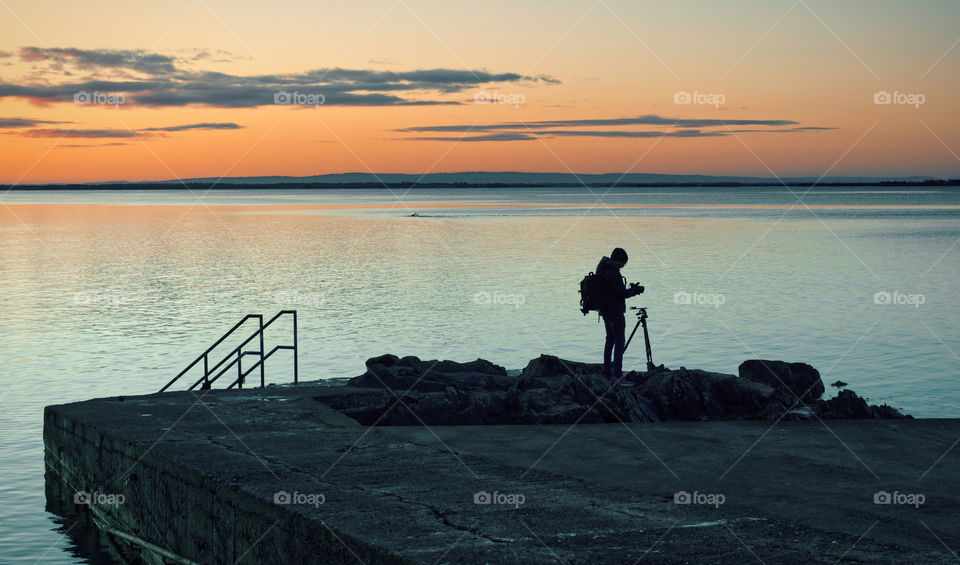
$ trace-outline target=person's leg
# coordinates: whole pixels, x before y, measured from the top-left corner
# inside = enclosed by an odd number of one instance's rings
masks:
[[[603,315],[602,317],[604,322],[605,332],[605,340],[603,364],[603,372],[605,376],[610,377],[612,368],[612,361],[611,357],[616,343],[615,335],[616,335],[609,315]]]
[[[622,361],[624,352],[625,340],[625,318],[624,313],[617,313],[609,315],[611,328],[608,331],[608,339],[612,332],[614,343],[614,348],[612,364],[613,378],[620,378],[622,375]]]

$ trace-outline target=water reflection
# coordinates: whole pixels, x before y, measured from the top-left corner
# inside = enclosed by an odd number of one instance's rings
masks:
[[[55,544],[48,548],[48,553],[34,556],[38,562],[59,562],[58,552],[89,565],[109,565],[146,563],[130,546],[109,536],[94,523],[88,511],[74,503],[74,493],[53,470],[47,469],[45,473],[44,487],[46,500],[45,511],[51,515],[52,531],[60,536]]]
[[[873,402],[888,401],[918,416],[955,416],[960,394],[953,385],[960,342],[956,280],[960,275],[953,245],[960,236],[956,193],[811,194],[811,201],[827,208],[789,210],[795,199],[786,191],[626,191],[610,195],[611,206],[596,206],[596,197],[552,189],[524,194],[507,191],[415,193],[401,203],[383,191],[270,194],[212,194],[202,200],[185,193],[52,196],[92,202],[30,204],[38,195],[6,194],[0,212],[1,386],[0,439],[6,479],[0,486],[0,562],[31,562],[52,545],[44,561],[61,564],[82,561],[57,541],[68,522],[51,523],[40,498],[42,406],[102,396],[155,392],[243,315],[298,309],[301,380],[360,374],[366,358],[388,352],[464,361],[482,357],[516,369],[542,352],[585,361],[600,358],[604,332],[594,316],[580,316],[576,283],[614,246],[626,247],[632,258],[624,274],[648,287],[636,304],[649,307],[654,358],[658,363],[732,372],[743,359],[759,357],[808,362],[822,370],[828,383],[841,378]],[[923,293],[924,307],[879,307],[872,299],[877,291]],[[722,307],[676,303],[678,292],[723,294]],[[644,365],[641,348],[627,351],[625,367]],[[266,377],[290,375],[280,356]],[[480,292],[515,298],[511,301],[476,301]]]

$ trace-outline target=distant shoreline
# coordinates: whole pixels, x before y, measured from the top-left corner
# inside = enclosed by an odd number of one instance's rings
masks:
[[[730,188],[753,187],[786,187],[790,188],[841,187],[927,188],[936,187],[960,187],[960,179],[943,180],[854,182],[808,182],[804,181],[766,182],[625,182],[618,183],[600,182],[571,183],[559,182],[516,183],[488,183],[398,182],[346,182],[342,183],[320,182],[286,182],[246,183],[189,182],[101,183],[18,185],[0,185],[1,191],[142,191],[211,190],[289,190],[370,189],[390,189],[435,188],[455,189],[476,188],[513,188],[517,189],[538,188]]]

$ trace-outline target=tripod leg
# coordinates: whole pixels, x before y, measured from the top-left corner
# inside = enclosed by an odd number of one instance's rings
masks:
[[[626,352],[627,348],[629,345],[641,323],[641,320],[638,320],[638,321],[630,335],[624,346],[624,352]]]
[[[644,336],[646,352],[647,362],[647,367],[648,371],[652,371],[655,366],[652,360],[652,355],[646,320],[644,319],[642,320],[643,324]]]

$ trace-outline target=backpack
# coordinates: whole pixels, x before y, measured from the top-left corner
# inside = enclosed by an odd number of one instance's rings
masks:
[[[606,283],[600,274],[591,272],[583,278],[580,284],[580,298],[581,312],[585,315],[591,311],[598,311],[604,309],[609,303],[609,291]]]

